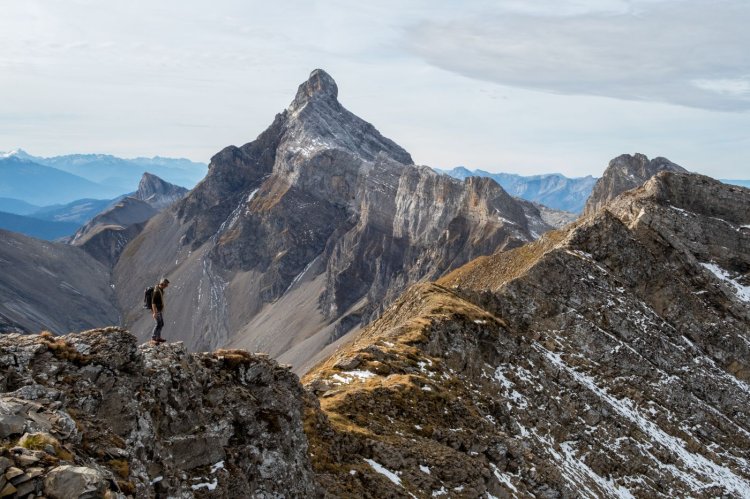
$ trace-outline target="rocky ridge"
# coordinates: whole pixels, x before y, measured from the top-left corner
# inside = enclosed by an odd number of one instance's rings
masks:
[[[326,72],[317,69],[300,87],[293,101],[256,140],[241,147],[227,147],[212,158],[207,177],[183,200],[150,221],[142,234],[127,247],[115,270],[115,284],[127,324],[136,332],[148,329],[149,318],[139,314],[133,297],[164,274],[170,275],[170,319],[189,349],[206,350],[222,345],[265,351],[300,367],[329,344],[375,316],[408,285],[419,280],[435,278],[477,256],[522,244],[548,229],[537,208],[517,202],[492,180],[475,178],[463,182],[439,175],[426,167],[415,165],[407,152],[339,104],[337,84]]]
[[[662,157],[658,157],[651,160],[643,154],[637,153],[633,155],[624,154],[612,159],[601,177],[597,180],[583,210],[584,214],[592,214],[623,192],[639,187],[660,171],[687,172],[684,168]]]
[[[318,396],[324,415],[309,410],[307,420],[315,469],[326,489],[342,496],[383,497],[683,497],[744,497],[750,494],[750,422],[746,411],[750,398],[750,191],[697,175],[661,172],[640,188],[623,194],[605,209],[525,246],[476,260],[432,284],[413,286],[350,345],[311,371],[303,381]]]
[[[53,498],[86,497],[315,497],[322,496],[310,467],[306,438],[302,429],[303,391],[295,375],[267,358],[238,350],[189,355],[181,344],[137,347],[135,337],[116,327],[56,337],[49,334],[0,336],[0,473],[0,495],[18,497],[42,495]]]

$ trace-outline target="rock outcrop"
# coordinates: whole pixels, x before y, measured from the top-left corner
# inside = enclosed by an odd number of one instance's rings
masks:
[[[183,200],[151,220],[142,234],[126,248],[115,270],[115,285],[126,322],[134,330],[147,330],[149,318],[139,314],[134,297],[164,274],[170,277],[168,324],[190,349],[205,350],[224,345],[265,352],[299,367],[335,340],[375,316],[411,283],[436,277],[480,255],[523,244],[549,228],[535,207],[521,205],[491,179],[472,178],[464,182],[437,174],[427,167],[414,165],[407,152],[339,104],[336,82],[325,72],[317,69],[300,87],[291,105],[254,141],[240,147],[229,146],[212,158],[207,177]]]
[[[112,324],[119,323],[119,315],[115,305],[115,297],[110,285],[110,276],[107,268],[80,249],[65,244],[43,241],[19,234],[0,230],[0,264],[2,275],[0,279],[0,333],[11,332],[39,332],[46,329],[58,334]]]
[[[649,160],[644,154],[636,153],[635,155],[623,154],[611,160],[602,177],[598,179],[586,203],[584,210],[584,215],[593,213],[602,208],[605,204],[625,191],[639,187],[654,175],[662,171],[687,172],[684,168],[671,162],[667,158],[659,157]]]
[[[696,175],[661,172],[638,189],[624,193],[603,210],[525,246],[478,259],[434,283],[414,286],[350,344],[313,370],[302,380],[318,396],[323,416],[310,406],[307,417],[315,469],[327,491],[344,496],[435,497],[742,497],[750,496],[750,419],[745,409],[750,403],[750,191]]]
[[[296,376],[267,358],[236,350],[191,355],[179,344],[137,346],[135,337],[116,327],[57,337],[46,335],[5,335],[0,338],[0,472],[1,495],[14,491],[18,498],[32,493],[54,498],[87,497],[225,497],[317,497],[321,494],[309,462],[307,441],[302,426],[304,392]]]

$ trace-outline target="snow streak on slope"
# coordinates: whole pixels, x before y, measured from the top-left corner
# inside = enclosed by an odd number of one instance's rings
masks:
[[[555,354],[535,344],[535,348],[541,353],[554,365],[569,375],[581,385],[591,391],[599,398],[607,403],[622,417],[634,424],[654,441],[673,452],[682,462],[682,468],[687,468],[691,472],[686,472],[674,465],[666,465],[674,476],[687,484],[694,490],[699,491],[706,488],[718,485],[729,491],[742,497],[750,497],[750,482],[738,476],[729,469],[713,462],[702,455],[691,452],[687,449],[684,441],[663,431],[658,425],[642,416],[634,407],[633,401],[626,399],[617,399],[596,384],[594,379],[568,366],[562,359],[560,354]],[[696,479],[695,475],[702,476],[707,481],[701,482]]]

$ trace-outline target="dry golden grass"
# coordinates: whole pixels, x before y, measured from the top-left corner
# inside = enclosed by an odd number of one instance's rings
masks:
[[[215,357],[223,362],[223,366],[234,369],[242,365],[249,365],[255,361],[254,356],[245,350],[237,349],[219,349],[214,352]]]
[[[77,365],[87,364],[91,360],[90,356],[82,354],[76,350],[73,346],[66,342],[63,338],[57,337],[47,331],[43,331],[39,336],[48,349],[57,359],[69,361]]]
[[[563,242],[574,228],[570,226],[564,229],[547,232],[538,240],[514,249],[489,256],[478,258],[455,270],[438,280],[437,284],[449,287],[459,286],[477,290],[492,289],[497,289],[506,283],[521,276],[526,272],[546,253],[550,251]]]

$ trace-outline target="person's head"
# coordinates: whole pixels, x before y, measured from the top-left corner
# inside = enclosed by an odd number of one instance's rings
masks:
[[[170,281],[166,278],[164,278],[160,280],[159,285],[162,289],[168,287]]]

